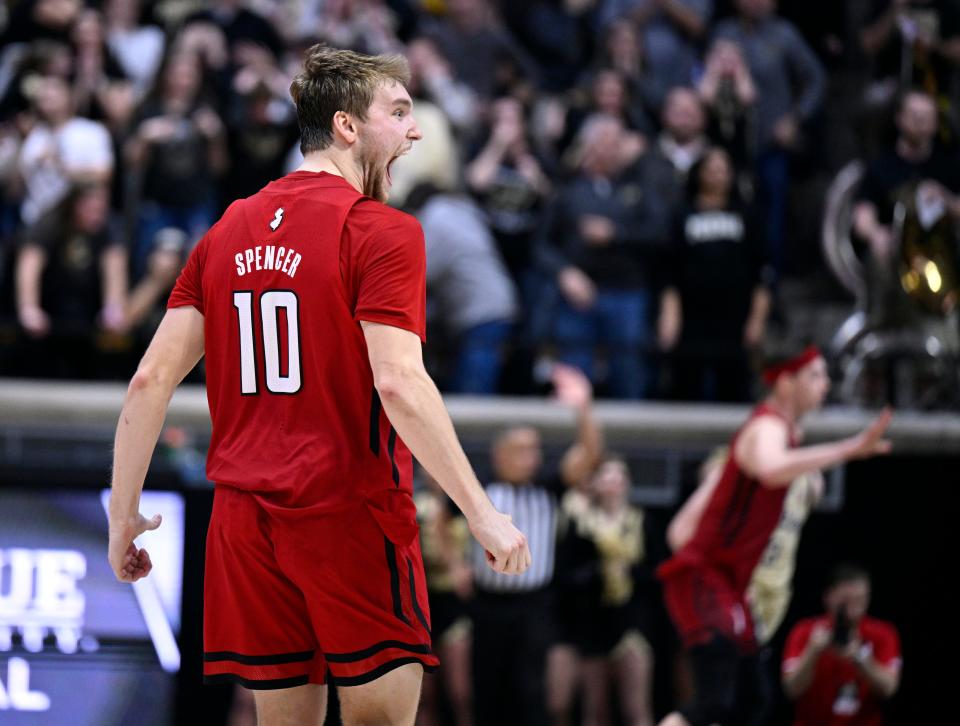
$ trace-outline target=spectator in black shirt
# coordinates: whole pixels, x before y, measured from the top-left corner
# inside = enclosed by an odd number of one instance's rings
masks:
[[[562,297],[555,315],[553,332],[562,360],[583,370],[591,379],[597,375],[593,357],[603,345],[609,363],[608,392],[615,397],[639,399],[647,393],[648,371],[641,354],[650,337],[648,319],[656,256],[667,236],[668,212],[658,189],[647,181],[645,161],[631,157],[626,130],[620,120],[599,114],[585,123],[577,148],[579,160],[577,175],[557,193],[545,213],[535,250],[538,265],[557,282]]]
[[[284,175],[286,155],[300,136],[294,107],[289,100],[289,77],[280,68],[273,56],[264,48],[255,48],[248,56],[247,62],[233,77],[226,135],[230,173],[224,175],[222,192],[223,206],[236,199],[252,195],[268,183]]]
[[[873,257],[884,260],[889,258],[893,250],[891,225],[895,206],[909,184],[922,183],[931,195],[939,199],[954,218],[960,217],[960,170],[955,154],[936,153],[935,139],[938,122],[938,113],[935,100],[925,92],[913,90],[903,94],[896,118],[898,136],[892,149],[868,165],[860,190],[853,216],[854,232],[868,245]]]
[[[134,101],[133,87],[121,66],[107,46],[103,16],[96,9],[86,9],[79,14],[71,32],[74,56],[74,84],[73,91],[75,108],[78,115],[101,120],[113,112],[128,119],[132,113]],[[118,98],[125,98],[121,108]],[[112,100],[106,101],[109,93]]]
[[[708,134],[714,143],[723,147],[730,153],[736,168],[743,170],[753,166],[757,152],[753,130],[755,104],[757,100],[757,89],[740,47],[736,43],[726,40],[717,40],[711,47],[705,59],[704,73],[697,87],[698,94],[707,111],[708,121]]]
[[[167,227],[183,230],[194,244],[214,221],[216,209],[217,176],[225,164],[224,127],[219,117],[203,96],[201,67],[196,56],[180,54],[171,57],[159,76],[159,89],[145,104],[137,130],[128,144],[126,156],[129,166],[141,172],[143,180],[140,209],[140,229],[133,259],[133,269],[137,278],[142,273],[158,232]]]
[[[507,92],[516,80],[515,73],[535,82],[539,74],[538,66],[507,30],[499,24],[493,4],[484,0],[449,0],[447,16],[441,21],[425,24],[424,34],[435,42],[443,54],[453,64],[455,77],[467,84],[483,99],[487,100],[496,95]]]
[[[49,344],[38,344],[33,352],[37,373],[53,375],[91,373],[83,367],[91,364],[94,332],[99,329],[121,333],[125,328],[126,269],[127,257],[125,247],[108,232],[109,192],[104,184],[93,183],[76,186],[55,209],[27,231],[16,262],[15,279],[16,311],[19,322],[28,336],[36,340],[49,338]]]
[[[890,99],[897,88],[918,86],[934,94],[941,103],[954,105],[956,73],[960,67],[960,4],[954,0],[872,0],[869,4],[869,22],[860,32],[860,46],[871,61],[875,88]]]
[[[734,172],[729,153],[714,147],[691,172],[687,207],[679,214],[675,234],[675,257],[670,269],[670,282],[662,296],[658,334],[660,346],[666,350],[677,349],[674,361],[674,393],[679,398],[689,400],[747,401],[750,397],[750,374],[748,352],[761,344],[770,307],[770,294],[763,280],[761,250],[753,220],[736,193]]]
[[[912,305],[901,288],[900,274],[905,263],[912,266],[919,258],[913,252],[920,252],[921,257],[953,268],[934,272],[939,279],[932,287],[926,280],[927,272],[925,264],[916,273],[924,282],[917,293],[949,296],[943,299],[947,310],[955,304],[955,293],[949,288],[959,272],[956,268],[956,223],[960,216],[960,169],[956,155],[937,148],[934,141],[937,132],[938,114],[934,99],[926,93],[913,90],[903,96],[896,119],[899,133],[893,149],[869,164],[859,191],[859,197],[853,211],[853,231],[867,246],[867,311],[872,323],[881,327],[916,326],[918,309]],[[903,230],[907,222],[916,222],[913,241],[923,247],[908,253],[894,227],[894,211],[898,204],[904,205]]]
[[[675,87],[667,94],[662,113],[662,130],[656,139],[649,155],[651,167],[657,178],[657,187],[668,201],[671,211],[675,211],[684,199],[689,171],[698,162],[709,145],[705,131],[706,121],[705,110],[697,94],[693,89],[685,87]]]
[[[488,137],[479,151],[465,168],[465,177],[469,190],[478,198],[486,213],[500,252],[517,284],[523,287],[527,282],[524,278],[530,266],[531,239],[538,223],[543,202],[551,187],[544,166],[532,148],[524,108],[520,102],[509,97],[498,99],[492,106],[492,117]]]
[[[270,22],[255,12],[244,7],[242,0],[214,0],[209,4],[210,8],[197,13],[188,20],[188,25],[192,23],[209,23],[218,27],[225,35],[232,60],[236,66],[244,66],[246,52],[251,45],[267,48],[277,59],[282,55],[284,47],[281,37]]]

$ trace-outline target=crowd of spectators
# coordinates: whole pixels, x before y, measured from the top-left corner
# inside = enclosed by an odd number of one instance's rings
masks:
[[[942,286],[937,314],[951,314],[956,302],[953,220],[960,212],[955,158],[960,58],[960,4],[954,0],[857,0],[841,4],[759,0],[244,0],[11,0],[0,11],[0,373],[11,375],[126,378],[149,337],[180,263],[227,205],[295,167],[300,157],[296,119],[287,89],[305,48],[318,41],[371,53],[404,53],[410,61],[415,114],[425,138],[395,166],[391,203],[418,215],[425,227],[430,270],[430,368],[444,390],[480,394],[537,392],[545,361],[562,360],[586,371],[602,397],[742,401],[750,399],[754,354],[772,325],[789,326],[792,317],[783,283],[825,272],[818,251],[825,181],[849,159],[882,157],[872,169],[852,222],[860,255],[890,269],[891,191],[921,185],[923,230],[938,208],[948,224],[949,250],[934,259]],[[895,115],[902,137],[889,152]]]

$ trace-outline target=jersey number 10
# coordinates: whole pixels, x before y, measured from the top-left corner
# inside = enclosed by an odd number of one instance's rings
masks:
[[[298,299],[295,293],[289,290],[272,290],[261,293],[259,301],[260,319],[262,330],[263,357],[266,371],[265,380],[267,391],[276,394],[295,394],[301,389],[301,357],[300,353]],[[258,394],[254,326],[253,291],[233,291],[233,303],[238,315],[240,339],[241,391],[243,395]],[[282,374],[281,359],[280,310],[285,312],[286,324],[286,375]]]

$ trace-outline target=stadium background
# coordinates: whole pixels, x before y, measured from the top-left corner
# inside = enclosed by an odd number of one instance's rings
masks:
[[[687,76],[667,82],[655,67],[677,69],[684,55],[653,57],[657,39],[670,38],[671,23],[631,12],[645,3],[609,0],[499,4],[476,1],[244,2],[11,0],[0,13],[0,183],[0,585],[0,722],[60,723],[65,711],[75,723],[225,723],[232,693],[199,686],[201,553],[211,493],[201,471],[207,424],[199,369],[176,400],[146,488],[174,494],[163,545],[183,583],[157,585],[161,613],[109,583],[100,497],[108,477],[112,427],[123,396],[123,382],[132,372],[188,247],[229,201],[295,165],[296,129],[284,91],[300,50],[317,39],[370,52],[416,50],[417,102],[442,142],[394,173],[407,206],[433,215],[426,242],[455,249],[434,276],[428,360],[448,398],[471,458],[481,475],[490,472],[487,451],[492,432],[511,422],[534,422],[546,432],[549,454],[557,456],[573,431],[570,414],[549,400],[543,369],[570,351],[551,324],[560,313],[542,231],[553,202],[576,181],[593,111],[620,116],[618,141],[643,164],[661,148],[663,104],[673,83],[696,89],[706,75],[704,58],[721,23],[736,16],[736,2],[690,2],[707,13],[689,45]],[[824,346],[840,385],[826,411],[807,426],[810,440],[854,431],[884,399],[898,405],[892,459],[851,465],[831,477],[830,495],[803,531],[791,611],[776,644],[796,619],[817,612],[825,572],[834,562],[854,558],[874,574],[873,614],[895,622],[904,641],[904,681],[888,710],[891,724],[941,723],[956,711],[953,685],[958,601],[949,580],[956,568],[960,418],[956,414],[956,317],[942,309],[876,325],[878,354],[836,334],[870,309],[869,246],[849,236],[849,207],[856,192],[838,183],[850,163],[882,157],[894,141],[896,92],[920,85],[937,100],[937,154],[956,165],[957,68],[949,41],[960,39],[956,2],[935,2],[938,52],[918,53],[922,12],[901,23],[869,54],[862,32],[882,22],[892,3],[851,0],[845,3],[783,1],[777,8],[815,58],[823,77],[790,76],[794,104],[811,94],[797,143],[781,152],[786,168],[782,219],[771,211],[760,164],[762,139],[722,138],[738,167],[738,185],[750,193],[763,231],[755,279],[771,294],[763,339],[815,340]],[[693,485],[695,467],[712,446],[726,441],[758,389],[718,405],[716,385],[679,389],[673,375],[684,351],[658,344],[656,310],[662,289],[676,280],[671,227],[664,238],[637,253],[649,268],[631,286],[647,290],[646,335],[629,343],[651,380],[642,402],[606,400],[638,393],[619,390],[612,371],[617,342],[598,342],[597,410],[614,447],[630,459],[637,503],[645,507],[653,539]],[[190,104],[214,114],[188,115],[172,134],[183,134],[177,152],[202,164],[164,167],[137,155],[136,139],[171,101],[152,88],[168,67],[179,68],[182,85],[199,84]],[[494,190],[478,181],[477,159],[490,152],[492,116],[509,128],[511,107],[502,98],[518,100],[526,138],[547,185],[520,182],[498,167]],[[50,314],[50,335],[30,335],[16,292],[17,263],[31,243],[60,264],[58,279],[43,278],[42,304]],[[24,153],[31,133],[43,127],[58,77],[69,91],[70,118],[96,121],[63,138],[51,176],[49,155]],[[76,229],[56,208],[71,183],[108,184],[109,202],[93,230]],[[597,80],[616,59],[603,56],[609,24],[623,15],[638,37],[635,73],[619,68],[619,95]],[[673,705],[669,663],[676,645],[663,613],[654,703],[659,716]],[[108,300],[105,259],[121,260],[124,295]],[[41,551],[82,552],[84,567],[67,558],[42,575]],[[479,23],[477,46],[448,52],[463,24]],[[475,357],[468,376],[459,356],[466,345],[498,354]],[[758,346],[742,351],[735,340],[737,363],[748,377]],[[66,622],[55,609],[80,602],[83,618]],[[54,600],[40,601],[41,577],[52,577]],[[461,251],[450,225],[479,242]],[[787,723],[790,708],[781,697],[773,723]],[[483,298],[493,301],[480,319],[467,314]],[[468,259],[483,274],[458,271],[456,260]],[[32,598],[16,600],[25,577],[30,577]],[[177,666],[160,622],[176,637]],[[484,386],[483,396],[459,397],[473,386]],[[709,353],[731,358],[721,340]],[[43,643],[27,643],[31,625]],[[30,560],[31,575],[13,574]],[[903,340],[920,329],[920,344]]]

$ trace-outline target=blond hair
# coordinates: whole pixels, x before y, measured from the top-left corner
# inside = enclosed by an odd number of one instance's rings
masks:
[[[335,113],[342,111],[362,121],[366,120],[366,115],[378,87],[398,83],[406,86],[411,78],[407,60],[399,55],[383,55],[371,56],[347,50],[331,48],[318,43],[307,50],[304,59],[304,69],[291,83],[290,92],[296,107],[301,133],[301,150],[303,154],[327,148],[333,141],[332,123]]]

